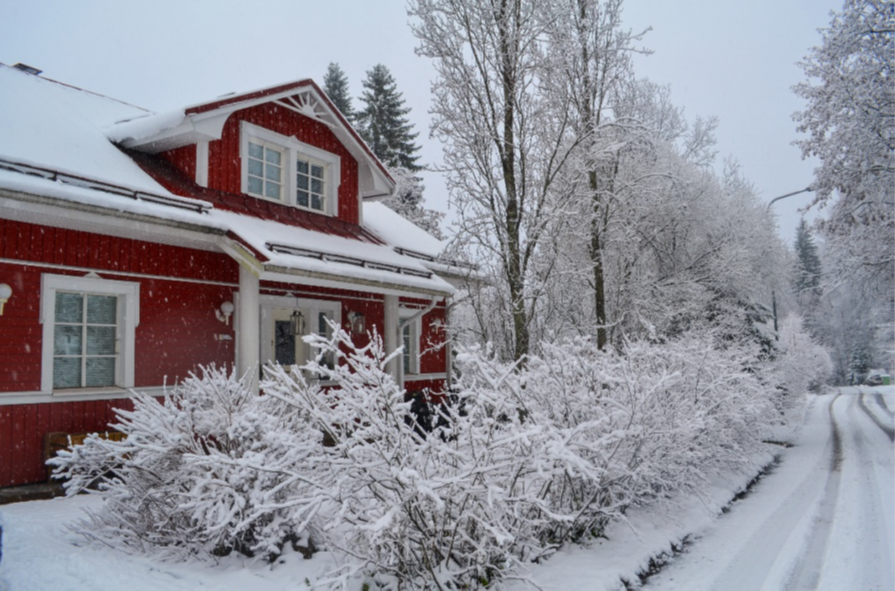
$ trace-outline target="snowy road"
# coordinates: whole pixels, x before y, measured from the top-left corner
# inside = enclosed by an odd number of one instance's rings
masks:
[[[670,589],[742,591],[769,590],[895,590],[895,531],[895,454],[893,446],[893,389],[851,388],[813,399],[795,446],[783,454],[783,462],[726,515],[696,537],[691,547],[645,584],[644,589]]]

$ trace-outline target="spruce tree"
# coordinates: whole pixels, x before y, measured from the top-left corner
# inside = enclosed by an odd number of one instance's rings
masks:
[[[348,88],[348,81],[344,72],[337,63],[331,62],[323,79],[324,85],[323,90],[332,102],[341,112],[349,122],[353,122],[355,115],[351,103],[351,99]]]
[[[805,295],[820,296],[821,264],[810,228],[803,217],[799,224],[794,245],[798,261],[795,282],[795,290],[797,295]]]
[[[360,98],[364,106],[356,115],[357,129],[376,156],[389,168],[404,168],[411,171],[417,171],[421,168],[417,163],[419,146],[413,143],[418,134],[412,131],[412,125],[407,118],[410,109],[404,106],[404,100],[401,93],[397,91],[397,85],[389,70],[380,63],[368,72],[363,84],[364,90]]]

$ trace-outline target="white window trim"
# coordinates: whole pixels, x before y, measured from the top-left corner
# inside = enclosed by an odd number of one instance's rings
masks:
[[[139,322],[139,283],[122,281],[108,280],[97,277],[81,277],[43,273],[41,279],[40,321],[42,325],[41,391],[45,393],[53,393],[53,374],[55,311],[56,292],[60,291],[104,295],[114,295],[119,297],[117,334],[118,358],[116,365],[116,388],[134,388],[135,330]],[[78,393],[85,389],[65,389],[65,392]]]
[[[421,325],[421,316],[409,321],[411,347],[409,363],[410,367],[409,373],[404,374],[403,354],[400,366],[402,375],[416,376],[420,375],[420,365],[421,349],[420,345]],[[419,314],[420,310],[415,308],[400,307],[399,310],[399,327],[404,325],[406,321],[414,316]],[[403,346],[403,328],[399,334],[399,346]]]
[[[298,140],[294,137],[289,137],[241,120],[240,130],[241,192],[248,194],[248,142],[262,143],[283,150],[285,161],[283,168],[285,177],[282,184],[284,194],[282,200],[277,201],[306,211],[335,217],[338,213],[338,196],[341,179],[341,158],[337,155]],[[325,206],[323,211],[301,206],[296,203],[296,160],[300,155],[325,166]],[[275,200],[251,193],[252,196],[273,201]]]

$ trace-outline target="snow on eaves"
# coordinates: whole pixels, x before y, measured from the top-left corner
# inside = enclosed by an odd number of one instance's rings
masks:
[[[263,256],[265,268],[282,268],[306,274],[331,276],[349,288],[353,285],[376,284],[405,287],[408,291],[421,290],[449,295],[455,291],[448,283],[427,269],[416,259],[398,254],[389,247],[285,225],[277,222],[246,216],[223,210],[212,210],[202,213],[131,198],[6,170],[0,170],[0,189],[59,200],[64,208],[66,202],[107,210],[112,214],[122,213],[154,218],[162,222],[175,222],[209,229],[221,237],[231,233]],[[275,250],[272,245],[279,245],[307,251],[319,256],[299,256]],[[396,269],[391,270],[331,260],[332,258],[353,259],[360,262]],[[5,206],[16,207],[0,200],[0,209]]]
[[[448,283],[433,273],[417,259],[397,253],[391,247],[313,231],[268,220],[246,216],[223,210],[213,210],[210,215],[213,219],[221,220],[248,245],[268,258],[268,265],[300,269],[304,271],[331,274],[335,272],[349,280],[353,279],[403,285],[412,288],[421,288],[450,295],[454,290]],[[363,265],[336,262],[330,259],[339,257],[379,266],[399,268],[404,272],[382,270]],[[277,250],[276,245],[321,255],[321,259],[310,256],[298,256]]]
[[[157,135],[166,130],[175,128],[183,123],[186,118],[183,108],[156,114],[145,114],[141,116],[119,122],[106,130],[106,135],[109,140],[116,143],[120,143],[126,140],[141,140]]]
[[[385,243],[400,251],[407,251],[408,256],[421,255],[421,265],[438,275],[452,278],[461,282],[486,282],[486,276],[480,272],[477,266],[450,259],[444,256],[447,242],[438,239],[381,203],[375,202],[365,202],[363,211],[364,215],[364,226]]]

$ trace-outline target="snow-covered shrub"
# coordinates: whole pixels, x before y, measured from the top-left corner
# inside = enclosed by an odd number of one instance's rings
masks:
[[[779,352],[774,364],[774,371],[783,393],[780,398],[779,404],[783,410],[793,405],[804,396],[805,392],[818,390],[832,376],[833,366],[829,353],[824,347],[816,343],[804,328],[803,321],[799,315],[791,314],[784,319],[780,327]]]
[[[515,562],[537,558],[542,552],[529,511],[528,475],[522,473],[533,451],[527,437],[535,427],[523,426],[516,401],[489,391],[460,393],[455,403],[438,407],[442,418],[428,435],[412,421],[411,404],[385,368],[390,358],[385,355],[380,338],[374,336],[367,347],[355,349],[348,335],[336,328],[332,342],[309,336],[313,346],[343,358],[334,369],[312,362],[307,368],[334,384],[325,393],[279,367],[269,367],[262,385],[265,392],[290,404],[312,429],[326,431],[330,445],[318,448],[319,481],[331,492],[331,501],[319,512],[317,525],[325,544],[354,558],[356,567],[339,574],[343,582],[360,570],[393,577],[408,584],[421,587],[474,585],[489,580]]]
[[[94,491],[104,496],[104,507],[78,525],[88,538],[141,551],[157,550],[166,555],[210,555],[235,549],[244,553],[277,553],[285,539],[303,535],[306,519],[319,501],[305,502],[296,510],[300,479],[283,467],[293,467],[319,442],[291,412],[291,408],[274,399],[252,393],[249,380],[215,367],[208,367],[165,394],[163,401],[141,394],[135,395],[133,411],[117,411],[118,423],[112,426],[128,435],[124,441],[110,441],[93,436],[51,461],[57,478],[68,478],[64,486],[70,496],[99,481]]]
[[[545,558],[563,543],[599,534],[609,520],[622,518],[628,506],[660,501],[677,491],[698,492],[710,472],[744,465],[761,440],[771,412],[770,395],[741,361],[755,356],[733,345],[717,350],[711,337],[687,334],[672,343],[628,343],[624,352],[600,351],[585,338],[546,345],[522,367],[501,362],[486,350],[470,349],[458,353],[459,374],[450,403],[434,407],[438,418],[424,427],[414,422],[412,404],[385,368],[400,359],[400,350],[387,357],[378,335],[361,349],[335,324],[332,338],[306,337],[334,366],[314,362],[288,372],[278,365],[265,366],[260,395],[250,393],[247,382],[213,368],[185,382],[161,402],[141,396],[132,412],[121,412],[118,428],[129,435],[125,442],[112,442],[94,438],[57,459],[58,475],[70,478],[69,493],[81,489],[97,478],[108,503],[86,523],[93,539],[200,554],[231,547],[250,552],[275,552],[288,536],[309,532],[328,549],[345,557],[327,581],[334,586],[350,586],[358,576],[390,577],[401,585],[422,588],[474,588],[511,575],[520,565]]]
[[[542,344],[542,355],[530,357],[524,370],[518,372],[473,352],[458,356],[462,374],[459,384],[470,398],[487,395],[516,406],[514,416],[522,417],[517,435],[524,443],[519,450],[525,454],[514,462],[515,482],[523,482],[530,499],[526,499],[528,527],[544,547],[600,532],[608,520],[621,517],[628,506],[656,501],[678,491],[698,491],[709,471],[742,467],[760,443],[770,416],[769,396],[754,375],[743,370],[741,360],[746,353],[734,347],[718,351],[711,338],[690,334],[664,346],[645,342],[629,343],[624,353],[598,351],[589,340],[577,339],[555,344]]]

